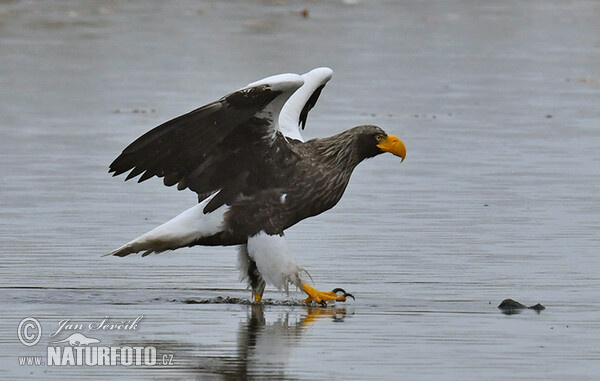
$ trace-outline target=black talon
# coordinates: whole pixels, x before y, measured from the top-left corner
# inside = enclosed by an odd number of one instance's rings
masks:
[[[346,292],[344,289],[340,288],[336,288],[331,291],[336,294],[339,292],[342,292],[344,297],[351,297],[354,301],[355,299],[355,297],[351,294]]]

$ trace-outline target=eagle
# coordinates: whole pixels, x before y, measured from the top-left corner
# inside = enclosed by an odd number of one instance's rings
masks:
[[[304,74],[278,74],[252,83],[215,101],[168,121],[149,131],[128,145],[110,165],[109,172],[116,176],[128,172],[125,181],[139,176],[139,183],[156,176],[163,179],[164,185],[190,190],[198,194],[198,203],[170,220],[107,254],[121,257],[141,252],[143,256],[196,245],[213,246],[239,245],[238,260],[242,280],[247,281],[254,302],[260,302],[267,283],[287,292],[291,283],[309,295],[303,302],[324,304],[328,302],[343,301],[353,296],[339,287],[327,293],[313,288],[306,279],[307,272],[295,261],[286,244],[285,230],[308,217],[315,216],[334,207],[342,197],[355,167],[364,160],[388,151],[404,160],[406,153],[405,145],[400,139],[373,125],[361,125],[328,137],[304,141],[300,132],[306,125],[308,113],[315,105],[325,85],[332,77],[332,70],[323,66]]]

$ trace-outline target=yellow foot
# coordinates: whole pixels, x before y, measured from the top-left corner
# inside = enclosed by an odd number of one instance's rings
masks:
[[[322,305],[325,306],[327,301],[331,301],[333,300],[342,302],[346,301],[346,297],[351,297],[354,299],[353,295],[345,292],[343,289],[339,288],[334,289],[330,292],[322,292],[317,290],[309,285],[305,283],[302,286],[303,291],[307,293],[308,297],[304,301],[307,305],[313,301]],[[339,291],[342,294],[338,294]]]
[[[262,299],[262,295],[257,293],[253,291],[252,293],[254,301],[254,302],[259,303],[260,303]]]

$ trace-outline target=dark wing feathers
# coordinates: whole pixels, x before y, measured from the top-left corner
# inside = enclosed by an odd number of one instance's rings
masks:
[[[216,195],[211,200],[205,207],[203,210],[204,213],[209,213],[215,210],[222,205],[227,204],[231,204],[234,199],[241,193],[246,185],[247,180],[250,173],[248,170],[243,170],[234,177],[227,179],[223,182],[222,190]]]
[[[306,124],[309,111],[314,107],[322,91],[325,86],[325,83],[315,90],[306,103],[300,113],[299,121],[298,125],[302,124],[302,130],[304,130]]]
[[[116,176],[133,169],[126,180],[133,178],[142,173],[146,172],[139,181],[143,181],[155,175],[164,175],[173,172],[173,166],[181,166],[183,162],[177,161],[175,156],[181,156],[186,144],[186,140],[201,137],[207,126],[217,117],[217,113],[223,106],[224,98],[166,122],[144,134],[124,149],[120,156],[111,163],[109,172]],[[199,139],[198,145],[202,145],[205,139]],[[163,160],[170,156],[171,160]]]
[[[190,186],[197,177],[201,177],[206,170],[212,169],[211,165],[203,165],[206,160],[223,161],[222,156],[227,156],[230,151],[227,144],[223,144],[238,127],[249,120],[266,105],[281,93],[270,90],[263,86],[235,92],[217,101],[166,122],[146,133],[125,148],[121,154],[111,163],[109,172],[116,176],[131,170],[126,179],[128,180],[142,174],[138,182],[144,181],[154,176],[163,177],[165,185],[173,185],[185,180],[183,184],[198,192],[205,192],[215,190],[215,185],[201,184],[195,189]],[[265,125],[249,124],[250,128],[255,127],[263,130],[253,132],[265,135]]]
[[[218,101],[206,105],[166,122],[142,135],[122,151],[125,154],[134,153],[146,147],[150,144],[154,144],[157,140],[172,137],[172,135],[179,136],[193,133],[193,131],[180,128],[187,126],[192,122],[196,120],[201,120],[209,117],[223,107],[224,98]]]
[[[154,176],[162,177],[165,185],[170,186],[177,184],[179,190],[188,188],[196,192],[203,199],[216,191],[220,191],[205,207],[204,212],[209,213],[224,204],[231,204],[239,194],[248,194],[266,185],[265,181],[278,182],[280,174],[275,174],[283,163],[289,163],[290,158],[295,156],[279,133],[273,142],[273,122],[256,115],[283,92],[270,89],[266,86],[258,86],[245,89],[228,95],[217,101],[166,122],[143,135],[128,146],[112,163],[109,170],[114,176],[130,171],[125,180],[141,175],[138,181],[142,182]]]

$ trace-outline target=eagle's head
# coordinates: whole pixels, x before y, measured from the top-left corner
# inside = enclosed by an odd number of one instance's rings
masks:
[[[397,156],[401,157],[402,161],[406,158],[406,148],[404,144],[400,139],[393,135],[388,135],[384,130],[377,126],[371,125],[364,125],[362,126],[355,127],[347,132],[350,132],[358,138],[357,140],[359,151],[363,154],[365,158],[369,158],[385,152],[389,152]]]

